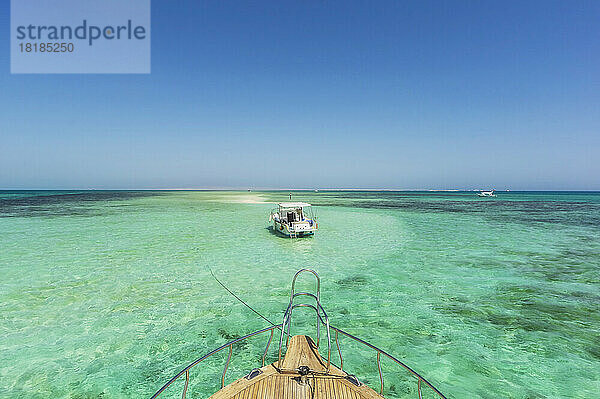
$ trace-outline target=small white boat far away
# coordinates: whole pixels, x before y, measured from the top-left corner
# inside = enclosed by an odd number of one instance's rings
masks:
[[[476,194],[481,197],[495,197],[495,190],[490,190],[492,191],[480,191],[480,192]]]

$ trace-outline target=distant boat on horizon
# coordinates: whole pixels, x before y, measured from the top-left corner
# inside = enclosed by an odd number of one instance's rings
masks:
[[[490,190],[492,191],[481,191],[476,194],[480,197],[496,197],[495,190]]]

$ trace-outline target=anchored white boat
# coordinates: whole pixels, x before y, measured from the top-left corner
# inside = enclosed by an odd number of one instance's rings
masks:
[[[480,192],[476,194],[481,197],[496,197],[495,190],[490,190],[492,191],[480,191]]]
[[[278,208],[271,211],[269,220],[273,222],[273,227],[276,232],[292,238],[300,237],[309,235],[313,235],[318,228],[318,224],[312,210],[312,204],[301,202],[285,202],[278,204]]]

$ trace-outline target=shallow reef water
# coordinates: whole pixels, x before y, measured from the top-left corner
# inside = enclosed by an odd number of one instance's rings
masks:
[[[232,290],[269,319],[279,323],[288,301],[291,278],[298,268],[315,268],[321,276],[321,299],[333,325],[381,347],[418,371],[450,398],[592,398],[600,393],[600,192],[500,192],[496,198],[480,198],[471,192],[296,192],[293,199],[314,203],[320,229],[314,237],[291,240],[275,235],[268,226],[268,213],[276,202],[288,200],[288,192],[130,191],[0,192],[0,398],[148,398],[184,366],[219,345],[268,325],[219,286],[210,273],[209,268]],[[345,369],[379,390],[375,352],[340,337]],[[220,387],[220,378],[227,355],[225,350],[192,369],[189,397],[207,397]],[[235,380],[259,364],[268,334],[235,345],[226,382]],[[416,398],[416,380],[384,359],[385,397]],[[314,314],[298,312],[292,332],[314,334]],[[164,397],[181,397],[182,380],[169,388]],[[278,338],[270,347],[267,361],[276,361]],[[310,290],[313,281],[303,277],[299,285]],[[424,398],[436,397],[425,389]],[[337,350],[331,357],[338,364]]]

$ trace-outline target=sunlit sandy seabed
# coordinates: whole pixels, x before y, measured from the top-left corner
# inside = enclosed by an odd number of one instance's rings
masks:
[[[184,366],[216,346],[267,324],[225,292],[210,276],[207,265],[237,293],[267,317],[279,322],[288,300],[290,280],[294,271],[305,266],[317,269],[322,278],[322,301],[334,325],[372,342],[414,367],[451,398],[592,398],[600,394],[600,193],[500,193],[496,199],[480,199],[472,193],[314,192],[297,193],[293,198],[316,204],[320,229],[314,238],[291,240],[272,235],[266,219],[273,202],[288,199],[288,192],[94,192],[0,192],[0,398],[147,398]],[[226,351],[192,369],[190,398],[206,397],[219,387]],[[375,354],[342,339],[345,368],[379,389]],[[267,335],[236,346],[227,378],[229,382],[257,366]],[[385,391],[390,397],[415,398],[416,381],[384,360]],[[295,332],[312,332],[307,317],[298,317]],[[180,397],[182,383],[175,384],[165,397]],[[277,345],[272,345],[269,357],[273,362]]]

